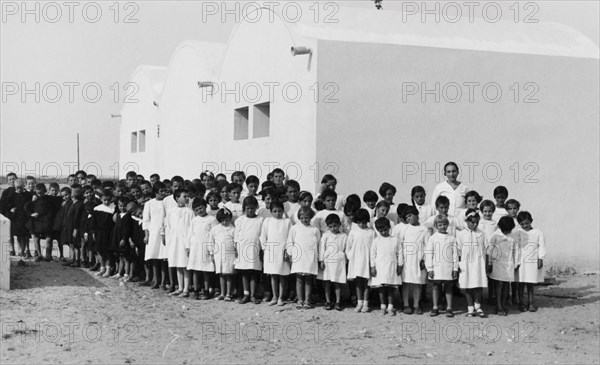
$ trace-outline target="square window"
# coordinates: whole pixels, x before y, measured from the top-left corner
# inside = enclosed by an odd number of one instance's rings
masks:
[[[249,132],[249,107],[242,107],[244,108],[234,109],[234,140],[244,140],[249,138],[248,134]]]
[[[253,138],[269,137],[270,128],[270,102],[259,104],[254,106],[253,127]]]
[[[136,153],[137,151],[137,132],[132,132],[131,135],[131,153]]]

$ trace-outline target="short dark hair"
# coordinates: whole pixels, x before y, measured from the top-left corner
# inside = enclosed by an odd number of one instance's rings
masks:
[[[336,224],[341,225],[341,221],[338,215],[336,214],[330,214],[326,217],[325,222],[327,226],[328,226],[332,224]]]
[[[517,221],[519,224],[526,220],[530,221],[531,223],[533,220],[533,219],[531,215],[528,211],[522,211],[517,214]]]
[[[337,194],[334,190],[328,189],[326,189],[321,195],[321,200],[323,200],[323,201],[328,197],[332,197],[335,199],[337,199]]]
[[[192,203],[192,209],[196,209],[197,207],[202,206],[206,207],[207,205],[207,203],[205,199],[201,198],[195,198]]]
[[[395,186],[387,182],[385,182],[380,186],[379,193],[382,197],[383,197],[388,190],[392,190],[394,195],[395,195],[397,191]]]
[[[254,183],[259,184],[259,180],[257,176],[253,175],[251,175],[247,177],[245,181],[246,185],[248,185]]]
[[[491,207],[493,213],[495,210],[495,204],[490,200],[484,200],[480,203],[479,208],[482,212],[484,208],[487,207]]]
[[[501,217],[498,223],[498,226],[502,232],[511,232],[515,227],[514,219],[512,217],[506,216],[502,216],[504,217]]]
[[[520,202],[514,199],[510,199],[505,202],[505,207],[508,207],[510,205],[516,205],[519,210],[521,205]]]
[[[370,222],[370,217],[371,219],[369,212],[365,209],[362,208],[357,210],[354,214],[354,219],[353,219],[355,223],[366,223]]]
[[[369,190],[365,192],[363,196],[363,202],[367,203],[368,202],[377,202],[378,200],[378,196],[376,192],[371,190]]]
[[[231,219],[233,218],[232,213],[229,209],[225,208],[220,208],[216,215],[216,218],[219,223],[220,223],[224,221],[228,218]]]
[[[508,197],[508,191],[506,187],[502,186],[497,186],[493,191],[493,195],[494,197],[501,194],[506,195],[504,196]]]
[[[282,202],[278,200],[275,200],[271,202],[270,210],[272,211],[274,207],[275,208],[279,208],[283,210],[284,210],[284,206]]]
[[[248,196],[244,198],[242,205],[242,209],[245,211],[248,206],[253,206],[257,208],[258,208],[258,203],[257,199],[253,196]]]
[[[391,225],[389,219],[385,218],[378,218],[375,222],[375,226],[376,230],[380,232],[385,229],[390,229],[391,227]]]
[[[437,197],[435,201],[435,206],[436,208],[441,205],[449,205],[450,203],[449,199],[445,196],[440,195],[440,196]]]

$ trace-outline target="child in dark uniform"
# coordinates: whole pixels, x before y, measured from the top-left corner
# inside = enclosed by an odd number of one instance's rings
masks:
[[[107,188],[103,193],[101,200],[102,204],[95,207],[94,209],[93,216],[94,216],[92,229],[94,241],[94,250],[98,256],[97,260],[100,264],[100,268],[96,276],[102,276],[105,274],[110,275],[111,273],[111,258],[109,253],[111,246],[111,236],[114,225],[113,216],[115,213],[115,207],[112,201],[113,197],[112,192]]]
[[[81,220],[84,213],[84,209],[81,186],[75,183],[72,187],[72,204],[67,212],[65,222],[68,243],[71,249],[72,261],[68,266],[75,267],[81,267],[81,239],[82,239],[80,227]]]
[[[6,210],[11,223],[10,229],[12,237],[16,236],[20,249],[21,258],[32,258],[31,254],[29,250],[29,231],[26,226],[29,218],[25,209],[25,205],[32,200],[32,194],[25,190],[23,180],[16,180],[14,185],[15,191],[8,194],[6,201]]]
[[[109,277],[115,279],[121,279],[125,270],[125,260],[123,256],[125,243],[123,236],[123,218],[126,213],[126,207],[130,200],[127,196],[120,196],[117,201],[118,212],[113,215],[114,226],[111,237],[111,242],[110,253],[113,257],[115,262],[115,274],[110,277],[109,270],[102,277]]]
[[[69,241],[66,226],[66,221],[67,213],[70,208],[72,204],[71,195],[71,188],[67,187],[61,188],[61,197],[62,201],[58,212],[55,218],[54,225],[54,231],[60,231],[58,242],[59,256],[59,261],[66,262],[66,260],[64,257],[63,246],[68,244]]]
[[[35,187],[35,195],[32,196],[32,200],[26,204],[25,208],[29,217],[30,217],[28,224],[30,230],[34,238],[35,249],[38,253],[35,260],[37,262],[44,261],[42,260],[51,261],[52,259],[51,254],[52,232],[52,228],[54,217],[54,207],[55,203],[52,197],[46,195],[47,192],[45,184],[39,182]],[[46,254],[43,258],[42,253],[40,239],[46,239]],[[47,251],[50,246],[50,252]]]

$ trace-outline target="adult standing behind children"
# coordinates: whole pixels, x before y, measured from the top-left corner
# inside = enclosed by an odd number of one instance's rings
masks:
[[[438,184],[434,189],[431,199],[431,205],[434,206],[438,196],[446,196],[450,202],[448,213],[449,216],[456,217],[462,209],[466,208],[465,196],[469,189],[469,188],[457,180],[459,173],[459,169],[457,164],[453,162],[449,162],[444,165],[443,173],[447,180]]]

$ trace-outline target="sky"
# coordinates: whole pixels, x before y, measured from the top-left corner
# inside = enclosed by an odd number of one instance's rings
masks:
[[[2,102],[0,112],[0,159],[3,176],[11,170],[22,176],[28,175],[65,177],[77,168],[76,134],[80,134],[80,167],[103,177],[117,177],[119,154],[119,118],[111,118],[111,114],[119,114],[128,91],[124,87],[138,65],[167,66],[174,50],[183,40],[199,40],[225,43],[236,23],[235,16],[227,16],[223,22],[222,6],[236,7],[230,2],[171,1],[121,1],[72,2],[70,6],[63,2],[1,1],[2,15],[0,26],[0,76],[2,87]],[[599,45],[599,1],[543,1],[532,2],[498,1],[505,17],[515,16],[518,8],[518,19],[530,18],[561,23],[573,27]],[[412,9],[412,5],[420,6],[421,1],[407,2],[383,0],[384,11]],[[343,2],[321,2],[344,6],[374,8],[372,0],[356,0]],[[476,8],[473,17],[481,17],[483,13]],[[432,7],[437,3],[443,10],[444,2],[429,2]],[[216,5],[217,14],[211,14]]]

